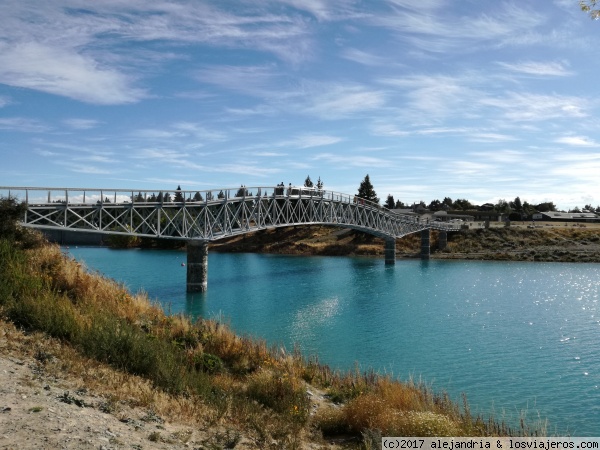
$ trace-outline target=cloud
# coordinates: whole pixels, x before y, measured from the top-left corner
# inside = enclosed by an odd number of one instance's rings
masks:
[[[280,76],[275,70],[274,66],[263,65],[255,66],[214,65],[205,67],[197,72],[196,77],[199,81],[216,85],[225,89],[240,92],[249,95],[259,97],[270,97],[273,93],[272,88]]]
[[[516,34],[527,33],[543,22],[543,15],[533,10],[524,8],[512,3],[502,3],[500,7],[496,6],[497,2],[484,7],[488,11],[475,14],[456,14],[446,1],[429,0],[425,2],[412,2],[405,0],[389,0],[390,10],[373,17],[370,21],[376,25],[388,28],[395,32],[399,39],[405,40],[425,52],[446,52],[450,50],[472,51],[473,47],[470,43],[480,46],[485,44],[498,46],[503,40],[509,41]]]
[[[584,136],[567,136],[556,139],[555,142],[572,146],[579,147],[599,147],[600,144],[592,139]]]
[[[472,142],[502,142],[513,141],[519,139],[514,136],[505,134],[485,132],[481,132],[472,134],[467,138]]]
[[[352,48],[347,48],[342,51],[341,56],[344,58],[366,66],[387,66],[392,62],[387,58],[383,57],[370,53],[360,50]]]
[[[549,76],[562,77],[575,75],[574,73],[566,69],[564,64],[559,62],[538,62],[528,61],[530,62],[512,63],[498,62],[497,64],[511,71],[530,75],[543,76]]]
[[[105,105],[131,103],[138,101],[146,96],[144,91],[134,87],[131,79],[114,69],[100,67],[98,62],[89,57],[80,55],[71,50],[63,49],[33,42],[18,44],[14,46],[0,45],[0,83],[23,88],[33,89],[52,94],[64,96],[88,103]]]
[[[312,160],[317,161],[324,161],[331,164],[334,164],[338,167],[359,167],[363,168],[372,167],[390,167],[390,161],[386,159],[367,156],[355,155],[344,155],[328,153],[322,153],[313,157]]]
[[[0,96],[0,108],[4,107],[10,104],[11,102],[9,98],[8,97]]]
[[[0,129],[4,130],[31,133],[38,133],[50,131],[50,127],[37,120],[25,118],[17,117],[11,118],[0,118]]]
[[[513,121],[544,121],[553,119],[574,118],[582,118],[590,115],[587,111],[589,106],[588,100],[582,97],[555,95],[545,95],[530,93],[509,92],[503,97],[488,97],[480,100],[481,104],[497,108],[501,110],[505,117]]]
[[[324,146],[331,145],[343,141],[343,138],[335,136],[326,135],[310,134],[299,136],[294,139],[290,141],[286,141],[279,144],[280,146],[289,147],[294,147],[303,149]]]
[[[385,104],[386,98],[384,92],[359,85],[349,85],[338,84],[329,87],[321,86],[317,92],[313,92],[309,95],[303,108],[305,113],[318,116],[323,119],[336,119],[379,108]]]
[[[73,118],[75,119],[67,119],[62,122],[71,128],[79,130],[84,130],[91,129],[97,127],[100,123],[99,121],[90,119],[79,119]]]

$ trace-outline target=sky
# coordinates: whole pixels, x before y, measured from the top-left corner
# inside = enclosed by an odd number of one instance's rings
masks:
[[[561,209],[600,204],[600,103],[598,77],[600,70],[600,23],[581,12],[577,0],[211,0],[0,0],[0,186],[102,188],[199,190],[245,186],[303,185],[306,176],[323,181],[325,189],[354,195],[367,173],[382,203],[389,194],[406,203],[458,197],[479,204],[518,197],[533,204],[552,200]]]

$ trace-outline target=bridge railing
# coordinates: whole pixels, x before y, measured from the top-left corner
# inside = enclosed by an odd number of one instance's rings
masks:
[[[194,203],[227,201],[244,197],[257,200],[263,197],[316,198],[346,203],[355,203],[383,210],[382,206],[356,196],[328,190],[298,186],[281,186],[262,186],[204,190],[140,190],[118,189],[76,188],[19,187],[0,187],[0,196],[12,196],[31,205],[65,204],[74,205],[112,204],[143,203]]]

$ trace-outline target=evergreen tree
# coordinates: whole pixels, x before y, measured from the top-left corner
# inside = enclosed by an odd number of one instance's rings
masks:
[[[203,199],[202,194],[201,196],[200,192],[196,192],[193,198],[194,201],[202,201]]]
[[[396,200],[395,207],[395,209],[401,209],[406,208],[406,206],[402,201],[398,200]]]
[[[357,195],[358,197],[378,204],[379,200],[375,191],[372,184],[371,184],[369,175],[367,174],[363,180],[360,184]]]
[[[184,202],[184,199],[183,194],[182,194],[180,185],[179,184],[175,192],[174,201],[179,203]]]
[[[319,176],[316,186],[318,190],[322,190],[323,188],[323,183],[320,177],[321,176]]]
[[[309,175],[308,175],[306,179],[305,178],[304,186],[307,187],[311,188],[315,186],[314,185]]]
[[[438,211],[442,209],[443,209],[443,203],[437,199],[433,200],[432,200],[428,206],[428,209],[432,211]]]
[[[235,195],[236,197],[240,197],[249,196],[248,191],[244,185],[241,185]]]
[[[224,194],[223,190],[221,190],[218,195],[218,199],[222,199],[225,198],[225,194]]]
[[[395,203],[393,195],[389,194],[388,195],[386,201],[384,204],[385,207],[389,209],[394,209],[395,205]]]

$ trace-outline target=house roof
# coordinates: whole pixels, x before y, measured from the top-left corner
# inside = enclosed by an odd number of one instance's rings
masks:
[[[585,212],[587,213],[573,213],[557,212],[552,211],[548,212],[542,212],[541,214],[546,217],[552,219],[574,220],[589,219],[598,219],[598,215],[593,213]]]

